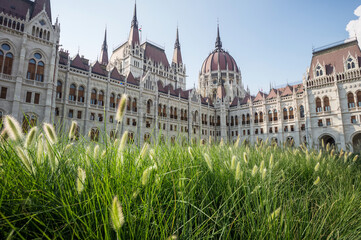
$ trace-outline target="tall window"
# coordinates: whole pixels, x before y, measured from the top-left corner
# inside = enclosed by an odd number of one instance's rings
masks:
[[[269,110],[268,112],[268,116],[269,122],[272,122],[272,110]]]
[[[305,116],[304,111],[304,107],[302,104],[300,107],[300,118],[304,118]]]
[[[148,100],[147,103],[147,114],[150,114],[151,112],[151,100]]]
[[[127,111],[131,111],[131,97],[128,97],[127,106]]]
[[[80,102],[84,103],[84,98],[85,100],[84,95],[85,90],[83,86],[80,86],[78,89],[78,102]]]
[[[160,103],[158,106],[158,116],[162,116],[162,106]],[[182,111],[183,113],[183,110]]]
[[[357,103],[358,107],[361,107],[361,91],[359,91],[356,93],[357,97]]]
[[[294,119],[294,112],[293,107],[290,107],[289,110],[289,119]]]
[[[133,102],[132,111],[135,112],[137,112],[137,99],[135,98],[134,97]]]
[[[90,104],[95,105],[97,104],[97,92],[94,88],[91,93],[91,99]]]
[[[166,106],[164,104],[163,106],[163,117],[167,117],[166,110]]]
[[[245,119],[245,115],[243,113],[242,118],[242,125],[245,125],[246,121]]]
[[[113,92],[110,96],[110,108],[115,108],[115,95]]]
[[[102,91],[99,92],[98,101],[98,105],[100,106],[104,106],[104,92]]]
[[[354,96],[353,93],[352,94],[351,92],[347,94],[348,104],[348,108],[355,108]]]
[[[348,58],[347,63],[347,69],[349,70],[355,68],[355,63],[352,58]]]
[[[58,80],[57,83],[56,94],[56,98],[61,99],[62,97],[62,82]]]
[[[245,123],[250,124],[250,114],[247,114],[247,122]]]
[[[11,75],[13,62],[13,54],[12,54],[10,45],[4,43],[4,44],[1,45],[0,52],[0,73],[5,73],[3,74]]]
[[[329,100],[329,99],[326,95],[323,100],[324,100],[324,111],[326,112],[331,111]]]
[[[284,120],[287,120],[288,118],[288,113],[287,108],[284,108],[283,110],[283,114]]]
[[[45,81],[44,80],[44,63],[42,60],[42,55],[38,53],[35,53],[32,59],[30,59],[28,64],[27,79],[35,80],[41,82]]]
[[[76,88],[75,84],[71,84],[70,87],[69,96],[69,100],[71,101],[75,101],[76,99]]]
[[[259,115],[259,120],[261,124],[263,121],[263,112],[260,112]]]
[[[278,120],[278,114],[276,108],[273,112],[273,120],[276,121]]]
[[[255,114],[254,123],[258,123],[258,113],[256,112]]]
[[[321,99],[317,97],[316,100],[316,112],[322,112],[322,108]]]
[[[320,65],[319,64],[316,68],[316,77],[322,76],[323,75],[323,71]]]

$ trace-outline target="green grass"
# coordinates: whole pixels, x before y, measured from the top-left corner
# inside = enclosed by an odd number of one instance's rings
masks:
[[[40,142],[37,138],[26,148],[23,141],[2,140],[0,147],[0,239],[85,239],[149,239],[168,239],[173,235],[180,239],[361,239],[361,170],[356,158],[325,150],[321,152],[299,148],[275,147],[263,142],[255,146],[211,145],[200,146],[200,144],[189,146],[152,145],[143,157],[140,154],[141,149],[133,145],[127,145],[123,153],[118,151],[119,141],[107,141],[103,143],[95,143],[82,139],[69,146],[71,142],[63,135],[54,145],[50,144],[38,158],[37,149]],[[116,232],[113,227],[110,215],[114,196],[118,196],[124,215],[125,224]],[[84,189],[79,193],[77,187],[78,168],[83,169],[87,175],[83,184]],[[26,167],[23,160],[18,155],[17,146],[21,146],[33,167],[34,171]],[[99,148],[98,154],[94,156],[94,148],[98,144]],[[205,153],[209,155],[210,161],[205,161]],[[318,162],[320,165],[318,171],[314,170]],[[319,183],[315,185],[316,177],[320,177]],[[271,154],[274,159],[270,165]],[[149,175],[144,174],[147,168]]]

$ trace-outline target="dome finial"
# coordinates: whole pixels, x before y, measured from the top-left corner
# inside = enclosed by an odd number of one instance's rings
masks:
[[[217,18],[217,36],[215,45],[216,49],[221,49],[222,47],[222,43],[220,38],[219,27],[219,21]]]

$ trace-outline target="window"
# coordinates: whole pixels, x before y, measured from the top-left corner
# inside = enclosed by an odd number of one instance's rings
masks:
[[[137,123],[135,119],[133,119],[132,124],[133,126],[137,126]]]
[[[258,113],[256,111],[254,118],[254,123],[258,123]]]
[[[149,121],[146,121],[146,128],[150,128],[151,126],[151,125]]]
[[[27,92],[26,95],[26,100],[24,100],[28,103],[31,103],[32,96],[32,92]]]
[[[260,129],[260,130],[261,135],[262,134],[264,133],[263,128]]]
[[[37,117],[35,115],[29,114],[31,115],[26,115],[24,116],[22,124],[22,128],[25,133],[33,127],[36,126],[37,122]]]
[[[115,101],[115,95],[113,92],[110,96],[110,108],[115,108],[115,104],[116,106]]]
[[[284,128],[284,132],[288,132],[288,126],[285,126]]]
[[[305,131],[305,124],[302,124],[301,127],[301,131]]]
[[[289,119],[294,119],[294,112],[293,107],[290,107],[289,110]]]
[[[84,96],[84,92],[85,90],[83,86],[80,86],[78,89],[78,102],[84,103],[84,98],[85,100]]]
[[[75,101],[76,99],[76,88],[75,84],[71,84],[70,87],[69,96],[69,100],[71,101]]]
[[[78,111],[77,113],[77,117],[78,119],[82,119],[82,111]]]
[[[288,115],[287,108],[284,108],[283,110],[283,114],[284,120],[287,120],[288,119]]]
[[[11,75],[13,62],[13,55],[11,52],[11,46],[5,43],[1,45],[0,52],[0,73],[5,73],[3,74]]]
[[[273,130],[271,126],[269,129],[269,133],[273,133]]]
[[[127,111],[131,111],[131,99],[132,98],[128,97],[127,106]]]
[[[275,133],[278,133],[278,127],[275,127]]]
[[[320,127],[324,126],[323,125],[322,119],[319,119],[318,122],[318,126]]]
[[[291,132],[294,132],[294,125],[291,125],[290,128],[291,128]]]
[[[300,107],[300,118],[304,118],[305,116],[304,111],[304,107],[302,104]]]
[[[131,119],[127,118],[127,123],[128,127],[130,124],[130,120]]]
[[[132,110],[133,112],[137,112],[137,100],[135,97],[133,100]]]
[[[110,116],[109,121],[111,124],[112,122],[113,124],[114,120],[113,116]]]
[[[55,116],[59,116],[60,114],[59,108],[57,106],[55,109]]]
[[[356,93],[357,99],[357,103],[358,107],[361,107],[361,91],[359,91]]]
[[[245,115],[243,113],[242,118],[242,125],[245,125],[245,121],[246,123],[245,119]]]
[[[323,75],[323,71],[320,65],[319,64],[316,68],[316,77],[322,76]]]
[[[57,83],[56,93],[56,97],[57,99],[61,99],[62,97],[62,82],[58,80]]]
[[[262,123],[263,123],[263,112],[260,112],[259,115],[259,122]]]
[[[27,79],[35,80],[41,82],[45,81],[44,80],[44,63],[42,60],[42,55],[38,53],[35,53],[32,59],[30,59],[28,64]]]
[[[278,120],[278,114],[276,108],[273,112],[273,120],[276,121]]]
[[[269,122],[272,122],[272,112],[270,109],[268,112],[268,116]]]
[[[94,88],[91,93],[91,99],[90,104],[95,105],[97,104],[97,92]]]
[[[355,63],[351,57],[349,59],[348,57],[347,64],[347,69],[349,70],[355,68]]]
[[[39,93],[35,93],[34,102],[34,104],[39,104],[40,100],[40,94]]]
[[[330,118],[326,118],[326,126],[331,126],[331,119]]]
[[[1,91],[0,96],[1,99],[6,99],[7,95],[7,88],[5,87],[1,87]]]
[[[96,141],[96,143],[99,139],[99,129],[95,128],[93,128],[92,130],[91,128],[90,137],[91,141]]]
[[[98,101],[98,105],[100,106],[104,106],[104,92],[102,91],[99,92]]]
[[[331,111],[329,100],[329,99],[326,95],[323,100],[324,100],[324,111],[327,112]]]
[[[102,114],[98,114],[98,121],[101,122],[103,121],[103,115]]]
[[[95,119],[95,113],[91,113],[90,118],[91,121],[94,121]]]
[[[355,108],[354,96],[353,93],[352,94],[351,92],[347,94],[348,104],[348,108]]]
[[[356,116],[351,116],[351,123],[353,124],[357,123]]]
[[[321,99],[317,97],[315,101],[316,101],[316,112],[322,112],[322,110]]]
[[[73,111],[74,110],[70,109],[68,115],[69,118],[73,118]]]
[[[255,135],[259,134],[258,133],[258,129],[255,129]]]

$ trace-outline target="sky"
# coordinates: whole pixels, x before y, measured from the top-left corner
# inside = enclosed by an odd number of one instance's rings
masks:
[[[217,22],[219,22],[221,38],[224,48],[232,55],[241,71],[245,88],[249,87],[251,94],[255,94],[260,90],[269,91],[271,85],[275,87],[302,81],[303,76],[310,64],[312,55],[312,49],[347,39],[356,35],[361,39],[361,6],[359,0],[304,0],[300,1],[280,0],[221,0],[184,0],[180,1],[170,0],[137,0],[137,15],[139,24],[142,28],[141,41],[149,40],[165,48],[168,59],[171,63],[176,35],[176,29],[178,25],[183,61],[187,70],[187,88],[197,87],[199,72],[203,62],[209,54],[213,51],[216,38]],[[105,27],[107,27],[109,57],[115,47],[125,42],[128,38],[134,7],[135,0],[63,0],[51,2],[53,18],[58,17],[61,25],[61,36],[60,43],[64,49],[69,51],[71,56],[75,56],[78,52],[94,63],[98,58],[103,40]]]

